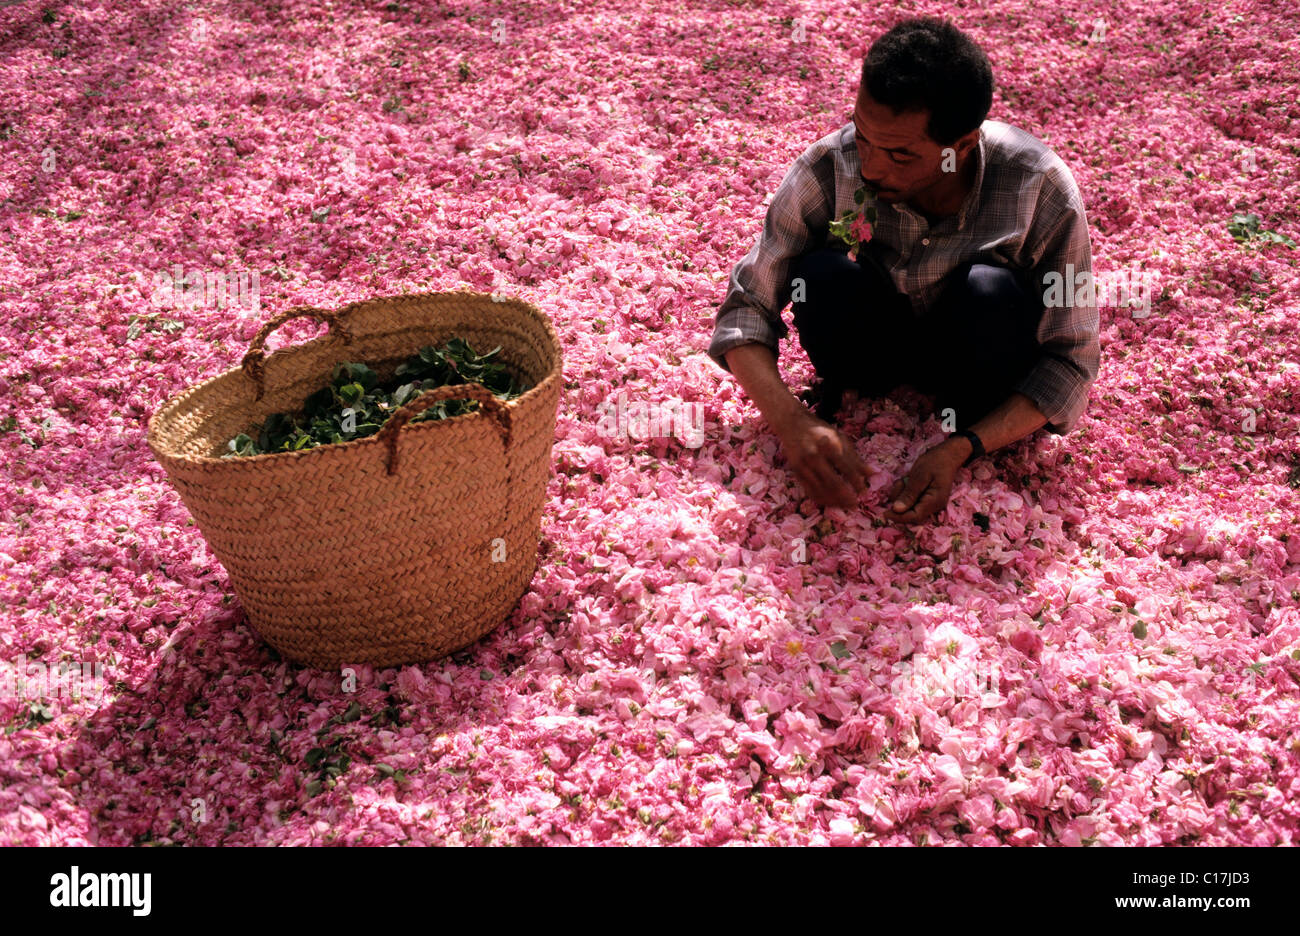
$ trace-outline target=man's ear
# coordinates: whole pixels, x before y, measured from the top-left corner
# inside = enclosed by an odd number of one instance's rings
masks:
[[[980,136],[980,128],[977,128],[960,137],[950,145],[956,151],[958,159],[962,161],[977,147]]]

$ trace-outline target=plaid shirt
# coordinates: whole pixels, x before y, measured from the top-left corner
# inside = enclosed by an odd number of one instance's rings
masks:
[[[903,203],[878,202],[872,244],[900,292],[910,298],[915,316],[924,317],[944,289],[943,279],[964,262],[986,263],[1018,270],[1046,289],[1045,274],[1057,270],[1065,282],[1068,263],[1076,274],[1091,271],[1091,249],[1084,205],[1073,176],[1058,155],[1030,134],[1002,122],[985,121],[981,128],[974,185],[958,213],[933,224]],[[798,158],[773,195],[760,239],[731,272],[727,294],[719,309],[708,354],[726,370],[725,352],[738,345],[759,342],[778,352],[778,340],[790,332],[780,314],[791,299],[790,270],[803,252],[844,242],[829,237],[828,222],[857,207],[852,194],[863,184],[853,122],[814,143]],[[1013,388],[1031,399],[1047,419],[1050,433],[1068,433],[1086,408],[1088,391],[1100,367],[1099,318],[1095,301],[1085,305],[1089,290],[1078,290],[1075,304],[1045,308],[1036,335],[1042,354],[1032,370]]]

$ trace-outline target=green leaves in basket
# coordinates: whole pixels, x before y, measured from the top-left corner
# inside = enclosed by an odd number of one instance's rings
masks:
[[[503,401],[518,397],[532,386],[516,380],[505,365],[495,360],[501,346],[479,355],[463,338],[453,337],[440,348],[428,344],[397,367],[393,379],[381,383],[378,374],[364,363],[343,362],[334,366],[327,386],[306,397],[301,413],[274,413],[248,433],[241,433],[228,443],[231,457],[303,450],[326,444],[338,444],[375,435],[394,412],[427,390],[442,386],[479,383]],[[409,421],[414,422],[448,418],[475,411],[479,405],[473,400],[444,400],[433,405]]]
[[[240,433],[228,443],[229,450],[237,455],[245,455],[256,454],[256,450],[257,442],[244,433]]]

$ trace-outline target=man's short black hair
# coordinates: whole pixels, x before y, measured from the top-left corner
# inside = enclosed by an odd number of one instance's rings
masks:
[[[860,85],[875,102],[889,107],[897,113],[928,110],[927,134],[937,143],[946,145],[980,126],[987,116],[992,104],[993,74],[989,60],[981,48],[951,22],[931,17],[905,19],[873,43],[863,61]]]

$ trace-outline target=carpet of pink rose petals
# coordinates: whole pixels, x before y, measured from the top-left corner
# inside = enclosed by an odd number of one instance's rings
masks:
[[[1234,242],[1225,223],[1240,210],[1297,239],[1300,16],[1272,2],[909,3],[886,15],[814,2],[525,3],[93,2],[0,8],[0,343],[2,660],[101,662],[110,685],[100,700],[52,700],[39,718],[27,699],[0,699],[0,843],[1293,844],[1300,824],[1300,463],[1298,459],[1300,250]],[[1142,269],[1160,278],[1149,318],[1102,308],[1103,367],[1084,420],[1065,438],[1039,433],[960,473],[945,515],[917,529],[884,523],[878,492],[943,434],[924,397],[906,391],[851,407],[845,423],[878,476],[862,512],[818,511],[780,464],[776,442],[736,383],[703,355],[729,270],[759,233],[768,195],[804,146],[847,120],[865,46],[904,14],[946,12],[987,47],[1000,81],[992,115],[1040,135],[1068,161],[1086,197],[1097,270]],[[358,671],[356,693],[341,692],[340,675],[287,665],[250,631],[226,578],[144,443],[146,418],[171,394],[235,365],[262,319],[294,304],[334,306],[366,296],[463,287],[521,295],[549,312],[567,355],[539,572],[512,620],[472,649],[427,666]],[[196,270],[261,271],[261,312],[183,307],[146,320],[154,274],[179,263]],[[598,436],[596,407],[622,391],[632,400],[703,402],[708,433],[703,446]],[[812,375],[794,344],[781,362],[795,389]],[[320,333],[302,321],[277,332],[272,347]],[[337,780],[309,791],[325,763],[343,765]]]

